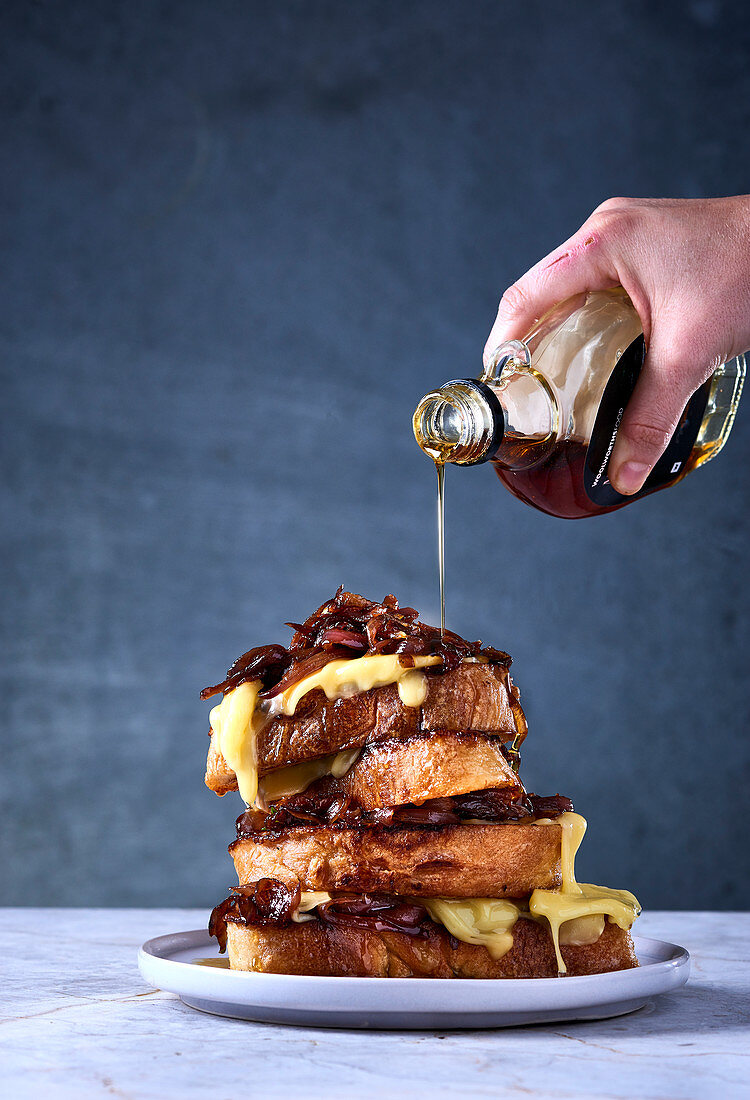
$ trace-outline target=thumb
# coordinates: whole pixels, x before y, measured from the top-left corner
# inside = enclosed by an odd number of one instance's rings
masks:
[[[678,365],[668,345],[674,342],[666,340],[655,328],[639,380],[627,405],[609,464],[609,480],[617,492],[630,496],[640,490],[652,469],[665,450],[679,422],[689,398],[708,374],[695,378]]]

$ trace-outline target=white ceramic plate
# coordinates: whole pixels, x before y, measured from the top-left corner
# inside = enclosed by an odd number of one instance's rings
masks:
[[[652,996],[675,990],[688,981],[690,956],[683,947],[653,939],[634,937],[640,968],[597,975],[564,978],[491,980],[363,978],[297,976],[242,972],[195,964],[197,958],[218,957],[216,943],[204,929],[161,936],[145,943],[137,956],[141,973],[149,985],[178,994],[185,1004],[209,1013],[248,1020],[311,1026],[388,1029],[435,1029],[496,1027],[560,1021],[600,1019],[625,1014],[642,1007]]]

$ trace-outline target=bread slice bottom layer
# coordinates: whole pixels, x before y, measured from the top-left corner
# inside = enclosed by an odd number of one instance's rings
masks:
[[[493,960],[486,948],[458,941],[438,925],[429,925],[424,935],[414,936],[398,931],[372,931],[352,926],[332,926],[319,920],[279,927],[254,927],[227,923],[227,945],[231,969],[281,974],[327,976],[453,978],[473,979],[555,977],[558,970],[551,933],[545,925],[521,917],[513,927],[513,947],[501,959]],[[569,976],[586,975],[635,968],[638,964],[630,934],[609,921],[594,944],[561,947]]]
[[[233,842],[229,848],[241,884],[267,877],[300,886],[303,891],[315,891],[392,894],[425,897],[474,897],[515,898],[526,897],[535,889],[557,889],[560,885],[561,828],[558,824],[484,823],[441,826],[437,828],[379,828],[341,829],[330,826],[286,828],[279,835],[260,833]]]

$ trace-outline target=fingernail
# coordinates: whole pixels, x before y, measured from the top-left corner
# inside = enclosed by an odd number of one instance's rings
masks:
[[[614,476],[610,479],[614,484],[615,489],[622,494],[631,495],[641,489],[651,468],[646,464],[628,461],[620,465]]]

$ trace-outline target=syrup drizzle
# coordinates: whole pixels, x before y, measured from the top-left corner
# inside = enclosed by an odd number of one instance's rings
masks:
[[[440,621],[441,635],[445,634],[445,538],[444,505],[445,465],[444,461],[435,460],[435,464],[437,475],[437,512],[438,534],[438,555],[440,602]]]

